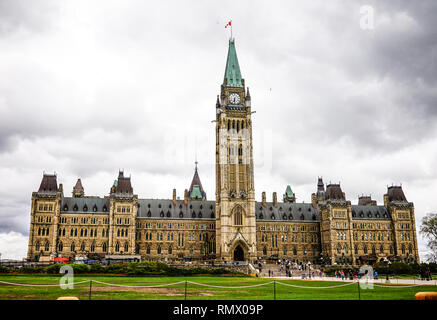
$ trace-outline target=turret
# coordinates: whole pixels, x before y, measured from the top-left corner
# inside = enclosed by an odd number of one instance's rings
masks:
[[[73,197],[77,198],[84,197],[84,189],[81,182],[81,179],[79,178],[76,183],[73,189],[72,193]]]

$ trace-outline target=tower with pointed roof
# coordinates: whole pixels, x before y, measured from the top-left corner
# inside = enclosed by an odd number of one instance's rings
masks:
[[[73,187],[73,191],[72,193],[73,197],[78,198],[83,197],[84,195],[84,189],[82,185],[81,179],[79,178],[76,183],[77,184]]]
[[[189,190],[188,189],[190,199],[193,200],[206,200],[206,193],[203,189],[198,172],[198,170],[197,166],[198,162],[196,160],[195,165],[195,171]]]
[[[228,261],[233,260],[251,260],[256,259],[256,225],[253,168],[252,141],[251,99],[240,70],[235,45],[235,40],[230,39],[223,82],[221,86],[221,93],[216,102],[216,207],[217,214],[216,225],[217,235],[216,239],[217,255],[220,260]]]

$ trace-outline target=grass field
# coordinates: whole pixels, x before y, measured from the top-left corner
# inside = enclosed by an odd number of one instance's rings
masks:
[[[132,288],[109,286],[92,282],[91,295],[91,300],[113,299],[118,300],[155,299],[185,299],[185,280],[219,286],[246,286],[271,282],[273,280],[248,277],[222,276],[161,277],[137,277],[117,275],[79,275],[74,277],[74,281],[93,280],[122,285],[141,285],[145,286],[172,283],[183,281],[183,283],[163,288]],[[276,291],[276,300],[284,300],[288,299],[297,300],[359,300],[358,283],[343,287],[319,289],[313,287],[327,287],[344,284],[339,282],[286,280],[277,280],[276,285],[270,284],[252,288],[224,288],[204,287],[188,283],[186,300],[212,300],[216,299],[229,300],[273,300]],[[75,296],[82,300],[89,300],[90,285],[88,281],[87,283],[75,285],[74,289],[68,289],[64,290],[58,287],[28,287],[7,285],[0,283],[0,299],[4,300],[19,299],[23,300],[40,299],[44,300],[55,299],[61,296]],[[437,291],[437,286],[422,286],[406,288],[394,285],[389,288],[381,287],[374,287],[374,289],[360,290],[360,300],[413,300],[415,293],[422,291]],[[0,275],[0,281],[27,284],[58,284],[61,276],[47,275]],[[284,286],[278,283],[286,283],[310,288],[298,288]]]

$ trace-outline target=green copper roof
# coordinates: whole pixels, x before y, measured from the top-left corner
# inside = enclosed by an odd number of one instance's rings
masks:
[[[195,199],[202,199],[202,195],[200,191],[200,189],[198,185],[194,185],[193,188],[193,189],[190,195],[190,198]]]
[[[294,194],[290,186],[291,185],[287,185],[287,187],[285,193],[287,197],[294,197]]]
[[[241,74],[235,47],[235,43],[233,39],[229,41],[229,46],[226,67],[225,72],[224,79],[227,79],[227,83],[226,86],[231,87],[243,87]]]

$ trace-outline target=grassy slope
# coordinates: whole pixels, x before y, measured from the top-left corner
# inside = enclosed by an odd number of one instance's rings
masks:
[[[117,284],[134,285],[148,285],[168,283],[172,283],[185,280],[208,284],[224,286],[243,286],[269,282],[272,280],[246,277],[214,276],[168,277],[134,277],[113,275],[79,275],[74,278],[76,282],[90,279]],[[108,287],[104,285],[93,283],[91,299],[184,299],[184,284],[175,285],[167,288],[159,289],[143,289],[139,290],[114,287]],[[76,285],[74,289],[63,290],[58,287],[27,287],[13,286],[0,284],[0,299],[55,299],[60,296],[76,296],[87,301],[89,297],[89,283]],[[233,300],[246,299],[250,300],[255,299],[262,300],[274,298],[273,284],[260,287],[239,289],[223,289],[204,287],[188,284],[188,290],[187,299],[229,299]],[[334,299],[354,300],[358,299],[358,289],[357,284],[345,287],[325,289],[308,289],[287,287],[276,284],[276,299],[309,299],[313,300],[322,299]],[[376,287],[372,290],[361,290],[361,300],[368,299],[379,300],[392,299],[396,300],[413,299],[415,294],[420,291],[437,291],[437,286],[424,286],[409,288],[386,288]],[[0,280],[15,283],[54,284],[59,283],[60,276],[46,275],[0,275]],[[310,287],[321,287],[339,285],[339,282],[286,280],[279,280],[281,282]]]

